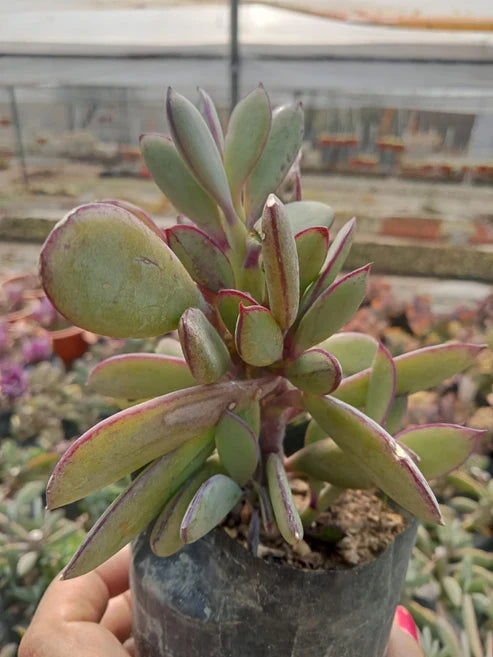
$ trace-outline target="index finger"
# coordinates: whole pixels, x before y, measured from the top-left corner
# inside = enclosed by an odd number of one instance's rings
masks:
[[[80,621],[99,622],[105,612],[109,599],[126,591],[129,587],[129,568],[131,555],[130,546],[126,547],[93,571],[77,578],[66,580],[56,579],[51,583],[42,599],[34,616],[32,623],[36,623]]]

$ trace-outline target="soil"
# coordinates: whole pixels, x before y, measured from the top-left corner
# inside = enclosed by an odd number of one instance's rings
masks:
[[[305,530],[304,539],[294,546],[290,546],[280,536],[268,537],[260,530],[257,556],[269,562],[284,564],[303,570],[330,569],[345,569],[370,562],[376,558],[406,527],[406,522],[401,515],[386,505],[384,501],[373,491],[346,490],[332,505],[330,510],[321,515],[318,521]],[[224,526],[227,533],[247,548],[250,522],[250,510],[245,506],[240,514],[228,516]],[[296,504],[302,506],[306,506],[307,487],[304,482],[296,482],[296,487],[294,491]]]

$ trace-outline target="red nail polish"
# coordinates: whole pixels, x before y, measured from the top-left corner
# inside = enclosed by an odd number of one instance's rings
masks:
[[[418,632],[417,627],[410,612],[404,607],[399,605],[396,609],[395,616],[395,621],[400,628],[404,630],[409,634],[418,642]]]

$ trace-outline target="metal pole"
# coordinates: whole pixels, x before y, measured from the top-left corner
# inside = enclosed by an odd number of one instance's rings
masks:
[[[21,166],[23,182],[26,189],[29,187],[29,182],[27,170],[25,152],[23,142],[22,133],[18,108],[14,87],[9,87],[10,102],[12,115],[16,137],[17,145],[17,151]]]
[[[239,61],[238,24],[238,10],[239,0],[231,0],[230,7],[230,90],[231,111],[238,102],[239,86],[239,70],[240,66]]]

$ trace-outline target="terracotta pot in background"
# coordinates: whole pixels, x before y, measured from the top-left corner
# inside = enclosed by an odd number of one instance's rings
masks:
[[[97,341],[97,336],[83,329],[73,326],[53,331],[47,331],[52,343],[53,352],[62,359],[67,367],[75,360],[80,357],[88,350],[89,346]]]

